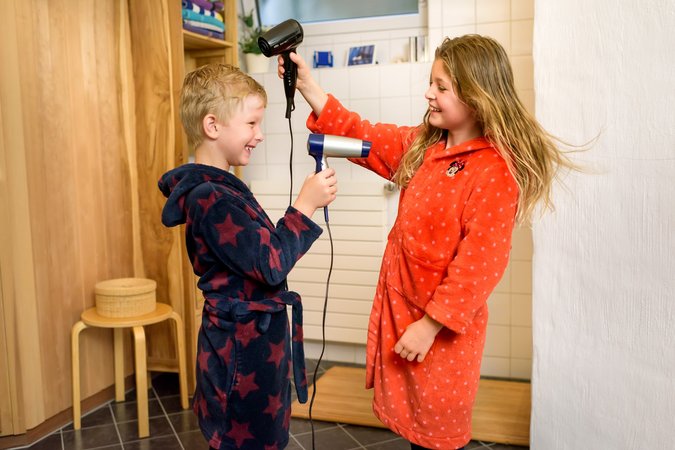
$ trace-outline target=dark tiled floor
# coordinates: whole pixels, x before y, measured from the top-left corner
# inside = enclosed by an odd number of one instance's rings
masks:
[[[196,418],[191,410],[181,410],[178,392],[178,380],[176,374],[161,374],[153,378],[152,387],[149,393],[150,438],[138,439],[135,391],[127,392],[126,401],[121,403],[111,402],[83,416],[81,430],[75,431],[71,423],[29,447],[16,447],[37,450],[208,450],[208,446],[199,429]],[[315,449],[320,450],[410,450],[409,444],[389,430],[326,422],[315,422]],[[312,448],[312,435],[309,421],[292,418],[288,450],[308,450]],[[472,441],[465,449],[470,450],[525,450],[529,447],[518,447],[478,441]],[[316,361],[307,361],[308,383],[312,382],[316,365]],[[336,363],[322,362],[317,372],[317,378]]]

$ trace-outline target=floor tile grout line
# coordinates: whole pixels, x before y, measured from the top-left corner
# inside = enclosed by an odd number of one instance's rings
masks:
[[[356,442],[356,443],[360,446],[355,448],[365,449],[365,448],[361,442],[356,439],[353,435],[346,430],[342,424],[338,424],[338,428],[339,428],[346,434]]]
[[[112,401],[108,402],[108,406],[112,419],[113,425],[117,434],[122,450],[124,450],[124,444],[118,426],[114,413],[112,409]]]
[[[365,446],[366,450],[367,449],[372,446],[377,445],[385,444],[401,440],[405,440],[399,436],[394,438],[376,442],[366,445]]]
[[[7,450],[16,450],[29,449],[33,446],[43,441],[52,436],[57,432],[59,432],[60,434],[62,450],[64,446],[63,439],[62,433],[61,435],[61,429],[58,429],[53,432],[49,434],[42,437],[34,442],[21,446],[12,447]]]
[[[60,427],[59,432],[61,443],[61,449],[64,450],[65,450],[65,445],[63,433],[63,428],[61,428]]]
[[[100,405],[80,416],[80,420],[81,420],[101,409],[108,407],[108,406],[111,401],[105,403]],[[66,427],[73,425],[73,429],[67,431],[79,431],[74,429],[74,420],[68,422],[59,428],[59,431],[63,432]],[[102,424],[96,425],[85,427],[81,425],[80,429],[86,429],[106,426],[106,424]],[[51,433],[50,435],[55,434]],[[114,419],[114,413],[113,416]],[[63,436],[62,439],[63,441]]]
[[[291,434],[289,433],[290,436],[293,437],[303,450],[307,450],[299,441],[296,437],[297,436],[302,436],[311,435],[312,431],[306,431],[308,432],[300,433],[295,433]],[[338,423],[334,423],[335,426],[330,426],[321,429],[315,430],[315,435],[323,432],[340,428],[340,425]],[[356,442],[360,445],[360,443]]]
[[[302,450],[306,450],[305,448],[293,434],[290,434],[290,436],[297,444],[301,449]]]
[[[171,429],[179,444],[181,449],[186,450],[185,449],[180,438],[177,433],[171,421],[168,416],[168,414],[162,403],[161,399],[157,393],[154,387],[151,384],[151,388],[158,400],[158,402],[164,414],[164,416],[168,422]]]
[[[76,431],[89,430],[98,428],[102,428],[110,425],[110,423],[104,423],[88,426],[81,426],[80,429],[76,430],[74,428],[69,430],[65,430],[64,428],[72,424],[70,423],[65,425],[62,428],[64,432],[72,432]],[[126,423],[124,422],[119,422],[122,423]]]
[[[339,427],[338,423],[334,423],[334,426],[327,426],[323,428],[319,429],[315,429],[315,433],[318,433],[323,432],[328,430],[332,430]],[[298,436],[303,436],[311,434],[311,430],[299,433],[293,433],[293,435]]]

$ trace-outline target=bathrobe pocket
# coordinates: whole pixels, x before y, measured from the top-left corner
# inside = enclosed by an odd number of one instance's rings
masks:
[[[423,310],[433,295],[436,289],[443,279],[448,265],[442,261],[431,261],[422,256],[417,252],[405,245],[402,245],[400,255],[398,259],[398,277],[399,286],[397,286],[404,297],[408,302]]]

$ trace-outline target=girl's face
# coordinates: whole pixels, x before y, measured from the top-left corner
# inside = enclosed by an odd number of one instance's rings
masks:
[[[243,101],[238,111],[232,115],[227,124],[220,124],[223,128],[223,132],[219,134],[218,144],[221,151],[229,166],[246,166],[249,162],[251,152],[263,139],[263,135],[260,127],[264,114],[264,106],[263,101],[258,95],[249,95]]]
[[[460,142],[477,137],[481,135],[473,110],[460,100],[456,94],[450,78],[445,71],[442,60],[436,59],[432,66],[430,84],[425,96],[429,103],[429,123],[438,128],[447,130],[452,135],[460,138]]]

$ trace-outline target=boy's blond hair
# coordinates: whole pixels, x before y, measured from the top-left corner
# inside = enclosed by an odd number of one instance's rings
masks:
[[[556,145],[554,141],[561,142],[546,132],[522,104],[515,90],[512,70],[506,53],[501,45],[494,39],[478,35],[466,35],[452,39],[445,39],[435,53],[435,59],[442,61],[446,72],[450,76],[457,96],[476,113],[477,120],[484,136],[491,141],[506,162],[519,187],[519,196],[517,218],[520,223],[529,220],[537,202],[542,201],[545,207],[552,208],[550,195],[552,182],[560,168],[577,168]],[[403,157],[400,165],[393,179],[404,188],[422,163],[426,149],[443,138],[447,131],[432,126],[429,122],[429,110],[410,148]]]
[[[182,85],[180,104],[180,115],[190,148],[194,149],[204,140],[202,121],[207,114],[214,114],[222,123],[227,123],[241,105],[243,100],[250,95],[258,95],[263,101],[263,105],[267,106],[267,96],[265,90],[256,80],[232,65],[218,63],[203,66],[187,74]]]

